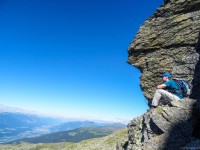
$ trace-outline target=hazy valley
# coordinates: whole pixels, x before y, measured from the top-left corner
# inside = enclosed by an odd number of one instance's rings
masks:
[[[33,143],[51,143],[68,142],[72,142],[76,143],[85,140],[93,138],[101,137],[109,135],[118,130],[126,127],[125,124],[119,123],[96,122],[90,121],[69,121],[61,119],[56,118],[46,117],[18,110],[9,108],[10,109],[3,108],[1,105],[0,120],[0,144],[17,144],[26,142]]]

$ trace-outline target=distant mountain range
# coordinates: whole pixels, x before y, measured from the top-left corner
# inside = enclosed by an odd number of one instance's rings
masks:
[[[97,124],[97,123],[89,121],[74,121],[72,122],[66,122],[56,126],[51,126],[53,127],[49,128],[51,131],[52,132],[66,131],[75,129],[83,127],[94,127],[101,126]]]
[[[30,138],[30,141],[33,137],[38,137],[37,138],[32,141],[41,141],[42,138],[45,139],[45,138],[50,139],[43,142],[70,141],[77,142],[86,139],[95,137],[99,137],[107,135],[118,129],[125,127],[125,124],[115,123],[116,124],[108,123],[103,123],[88,121],[83,121],[63,122],[63,120],[56,118],[47,117],[41,116],[32,112],[5,106],[0,105],[0,144],[8,143],[13,141],[17,142],[21,141],[18,139],[25,139]],[[43,138],[37,136],[42,135]],[[71,132],[68,130],[74,130]],[[39,140],[36,139],[39,138]]]
[[[43,134],[52,132],[48,129],[51,127],[59,124],[62,122],[58,119],[50,118],[46,117],[42,117],[35,115],[19,113],[20,112],[4,112],[0,113],[0,143],[4,143],[8,141],[10,141],[21,138],[26,137],[30,137],[37,136]]]
[[[118,143],[123,143],[125,144],[128,139],[127,129],[126,128],[117,131],[107,136],[102,137],[98,138],[94,138],[86,140],[76,143],[69,142],[53,143],[43,143],[33,144],[29,143],[15,144],[0,144],[0,149],[3,150],[112,150],[116,149],[117,142]]]
[[[68,142],[78,142],[89,139],[94,138],[106,136],[112,134],[114,131],[125,128],[125,125],[120,124],[116,125],[112,125],[99,127],[84,127],[68,131],[63,131],[55,133],[43,135],[39,136],[40,137],[26,138],[6,143],[8,144],[17,144],[25,142],[32,143],[51,143]]]
[[[104,126],[108,127],[110,126],[111,127],[117,129],[125,126],[124,124],[120,123],[103,123],[88,121],[75,121],[73,122],[68,122],[49,128],[51,132],[53,132],[66,131],[75,129],[83,127],[106,127]]]

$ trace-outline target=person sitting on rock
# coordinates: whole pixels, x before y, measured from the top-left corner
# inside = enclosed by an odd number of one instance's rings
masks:
[[[165,72],[165,73],[161,75],[163,83],[164,84],[157,85],[157,89],[154,96],[152,101],[151,108],[153,108],[157,107],[161,98],[162,98],[168,101],[179,100],[183,98],[182,92],[180,88],[177,84],[176,82],[171,79],[171,75],[167,72]]]

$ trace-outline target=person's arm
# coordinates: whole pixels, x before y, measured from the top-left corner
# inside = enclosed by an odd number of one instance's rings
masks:
[[[157,85],[157,89],[162,89],[166,87],[166,85],[164,84],[160,84],[162,85]]]

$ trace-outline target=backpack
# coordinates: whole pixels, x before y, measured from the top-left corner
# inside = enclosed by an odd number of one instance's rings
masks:
[[[188,97],[189,96],[191,91],[189,83],[183,79],[176,78],[172,79],[175,81],[180,88],[182,92],[183,97]]]

